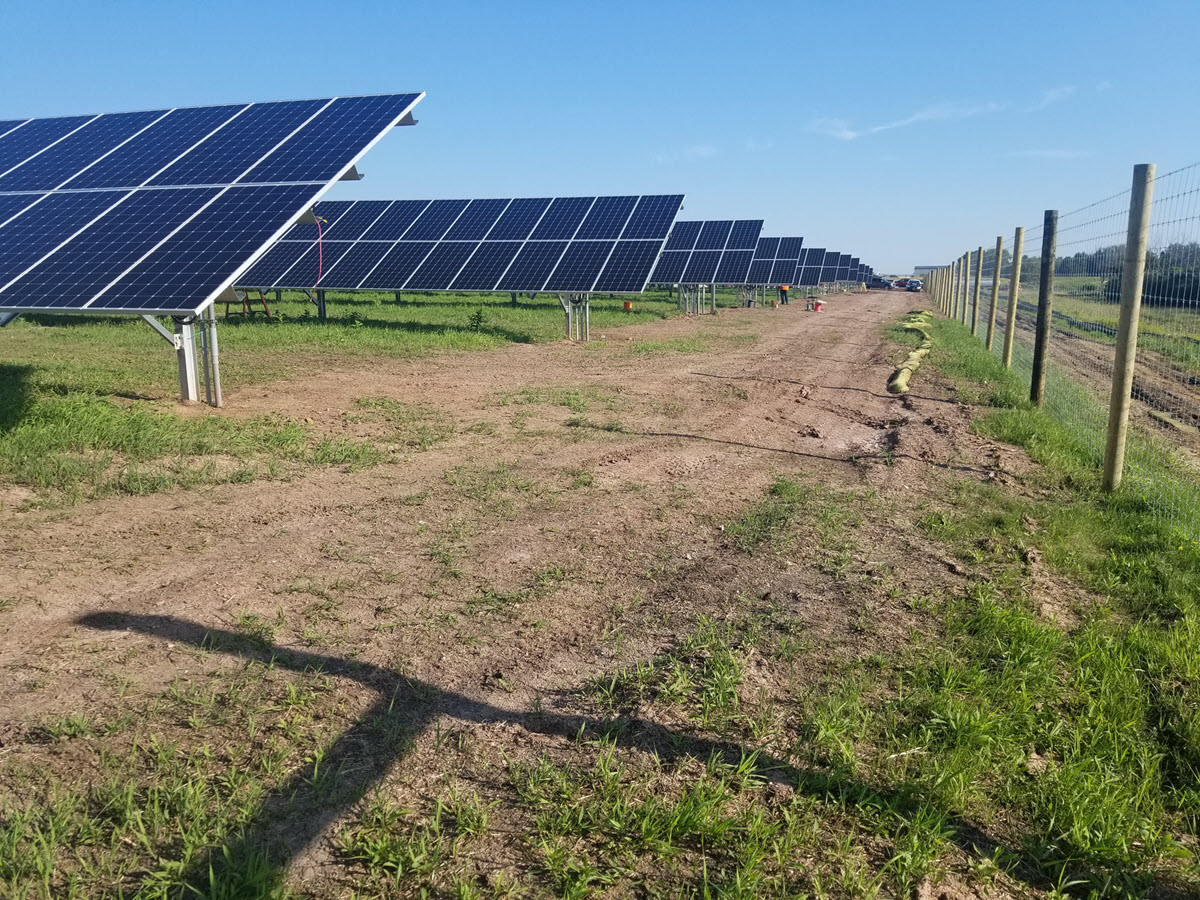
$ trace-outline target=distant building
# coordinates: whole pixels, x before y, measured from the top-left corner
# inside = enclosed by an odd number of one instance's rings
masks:
[[[916,276],[921,277],[925,277],[932,271],[941,267],[932,265],[920,265],[918,266],[914,266],[913,273]]]

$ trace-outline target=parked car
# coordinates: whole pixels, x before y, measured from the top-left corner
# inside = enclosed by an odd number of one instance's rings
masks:
[[[895,287],[902,288],[906,288],[908,284],[910,279],[904,278],[899,278],[901,279],[896,279],[893,283]]]
[[[892,282],[884,278],[877,276],[870,276],[867,281],[867,285],[868,289],[881,289],[890,290],[893,286]]]
[[[910,292],[920,292],[922,289],[922,284],[919,280],[913,279],[907,280],[906,290]]]

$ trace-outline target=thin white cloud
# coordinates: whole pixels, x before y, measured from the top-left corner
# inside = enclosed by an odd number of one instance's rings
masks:
[[[1062,149],[1035,149],[1029,150],[1015,151],[1007,154],[1012,157],[1038,159],[1069,160],[1082,158],[1090,155],[1090,151]]]
[[[1107,80],[1102,80],[1096,84],[1095,89],[1097,93],[1102,93],[1107,91],[1113,87],[1113,83]]]
[[[973,105],[962,103],[943,103],[924,108],[906,117],[889,122],[861,129],[853,129],[845,119],[815,119],[810,125],[810,130],[843,140],[853,140],[864,136],[904,127],[923,122],[943,120],[956,120],[999,111],[1004,108],[1003,104],[992,102],[984,104]]]
[[[764,151],[772,149],[775,145],[774,141],[770,139],[760,141],[754,138],[746,138],[744,146],[746,151],[751,153]]]
[[[1041,110],[1065,100],[1075,93],[1076,87],[1067,85],[1069,86],[1061,86],[1049,89],[1043,92],[1042,98],[1036,103],[1026,108],[1025,112],[1032,112]]]
[[[659,153],[655,158],[657,163],[661,165],[675,163],[683,161],[689,162],[709,159],[717,155],[719,151],[717,147],[709,144],[694,144],[686,146],[679,150],[667,153]]]

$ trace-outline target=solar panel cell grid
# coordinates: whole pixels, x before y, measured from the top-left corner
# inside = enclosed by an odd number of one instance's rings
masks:
[[[382,216],[390,205],[389,201],[361,201],[353,205],[332,223],[322,225],[322,237],[333,240],[356,240],[362,237],[372,224]]]
[[[699,221],[677,222],[672,229],[664,249],[669,251],[678,250],[691,250],[695,245],[704,223]]]
[[[714,279],[716,284],[742,284],[747,283],[747,277],[753,254],[753,250],[726,250],[723,255]]]
[[[166,114],[161,111],[101,116],[38,154],[17,165],[0,177],[0,191],[38,191],[54,189],[69,180],[83,168],[95,162],[135,134]]]
[[[65,186],[74,189],[127,186],[140,185],[245,108],[245,104],[241,105],[179,109],[173,110],[162,119],[119,146],[106,156],[70,179]]]
[[[407,290],[434,290],[441,289],[452,282],[476,248],[477,244],[466,242],[451,242],[438,244],[404,285]]]
[[[205,296],[217,293],[232,273],[270,238],[279,225],[269,214],[273,210],[290,207],[295,215],[312,196],[311,187],[302,185],[235,186],[221,194],[207,207],[164,241],[148,258],[111,287],[93,304],[93,308],[155,308],[177,291],[185,296]],[[177,194],[186,191],[155,192]]]
[[[437,244],[430,242],[405,242],[394,244],[375,269],[368,274],[360,285],[362,289],[395,290],[397,285],[403,286],[426,257]],[[293,283],[292,273],[288,272],[288,283]]]
[[[588,197],[577,197],[575,198],[558,198],[554,200],[531,236],[534,240],[569,240],[573,238],[596,198]]]
[[[651,282],[657,284],[674,284],[680,281],[688,262],[691,251],[668,250],[662,253],[651,277]]]
[[[755,250],[763,225],[763,220],[739,220],[735,222],[726,245],[726,250]]]
[[[220,188],[192,188],[179,190],[136,192],[80,232],[31,271],[4,288],[5,293],[19,298],[23,304],[36,307],[85,306],[104,288],[174,231],[190,212],[215,198]],[[82,195],[59,195],[38,206],[43,207],[62,196],[63,202]],[[13,222],[22,223],[31,213],[26,213]],[[6,227],[4,245],[8,244]]]
[[[519,241],[494,241],[482,243],[451,285],[452,290],[489,291],[493,289],[521,246]]]
[[[758,245],[755,254],[755,259],[764,259],[773,260],[777,258],[780,238],[773,238],[765,237],[759,239]]]
[[[713,281],[722,255],[721,251],[713,250],[697,250],[692,253],[681,281],[688,284],[707,284]]]
[[[626,240],[660,239],[669,232],[683,200],[683,195],[647,195],[640,198],[621,236]]]
[[[578,292],[590,291],[604,265],[615,246],[615,242],[593,241],[577,241],[570,244],[558,265],[547,281],[543,289],[547,291]]]
[[[723,250],[733,226],[733,221],[708,221],[704,224],[695,246],[695,250]]]
[[[512,201],[487,235],[490,240],[507,240],[522,241],[528,237],[552,202],[551,198],[520,198]]]
[[[439,241],[465,209],[470,201],[464,200],[437,200],[430,203],[403,236],[405,240],[416,241],[430,240]]]
[[[403,236],[429,205],[430,201],[413,201],[404,200],[393,202],[386,211],[367,231],[362,237],[367,240],[396,240]],[[330,204],[322,203],[317,206],[317,214],[333,221],[332,217],[326,215],[325,210]],[[307,235],[310,240],[317,238],[314,231]],[[296,228],[310,228],[313,226],[296,226]]]
[[[636,196],[622,196],[620,197],[599,197],[580,226],[575,236],[577,240],[600,239],[609,239],[614,240],[620,237],[638,199]]]
[[[30,120],[25,125],[13,130],[0,139],[0,174],[4,173],[40,152],[49,149],[55,141],[61,140],[96,117],[90,116],[76,116],[59,118]]]
[[[642,290],[646,281],[646,273],[653,266],[661,247],[661,240],[623,240],[618,242],[602,273],[594,286],[596,292],[634,292]]]
[[[390,245],[380,242],[359,242],[351,245],[326,271],[320,283],[325,286],[346,289],[356,288],[366,275],[377,265],[390,249]]]
[[[498,285],[499,290],[508,291],[540,290],[542,287],[530,288],[531,285],[544,285],[547,279],[568,245],[566,241],[546,241],[525,243]]]
[[[489,199],[489,200],[472,200],[466,209],[446,234],[444,240],[483,240],[504,211],[509,202],[508,200]]]
[[[799,258],[801,251],[803,239],[794,237],[781,239],[779,250],[777,254],[777,258],[795,260]]]

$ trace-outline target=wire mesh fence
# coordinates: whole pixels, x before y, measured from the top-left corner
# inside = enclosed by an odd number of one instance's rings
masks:
[[[1009,293],[1014,266],[1013,235],[1004,236],[997,282],[995,243],[973,248],[940,274],[938,298],[944,310],[986,341],[991,333],[991,350],[1002,358],[1011,352],[1011,369],[1028,385],[1033,380],[1040,306],[1047,304],[1044,408],[1071,431],[1082,451],[1100,468],[1109,444],[1109,407],[1116,375],[1122,289],[1132,193],[1128,189],[1057,217],[1053,263],[1043,290],[1042,261],[1043,225],[1025,230],[1015,305]],[[1142,499],[1153,511],[1182,527],[1193,541],[1200,536],[1200,163],[1155,178],[1125,450],[1123,490]],[[1012,349],[1005,337],[1012,309]]]

